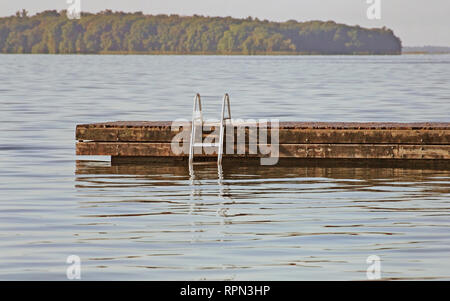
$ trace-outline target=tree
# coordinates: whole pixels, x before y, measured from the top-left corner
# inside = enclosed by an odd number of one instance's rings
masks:
[[[83,34],[83,29],[81,25],[80,25],[76,22],[72,20],[70,20],[61,27],[61,41],[59,45],[59,52],[62,53],[77,53],[77,45],[76,45],[78,38],[78,36]]]

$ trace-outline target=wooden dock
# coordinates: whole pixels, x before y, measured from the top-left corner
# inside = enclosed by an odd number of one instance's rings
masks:
[[[448,163],[450,159],[450,123],[375,123],[315,122],[280,122],[277,128],[279,140],[279,159],[305,159],[386,160],[437,160]],[[181,160],[188,159],[188,152],[177,154],[172,151],[171,142],[184,128],[173,130],[170,121],[120,121],[112,122],[76,125],[76,154],[92,156],[111,156],[113,162],[123,162],[141,159]],[[267,156],[260,153],[254,154],[235,154],[224,153],[224,160],[235,158],[242,160]],[[214,158],[217,155],[204,153],[195,157]],[[271,140],[271,134],[273,130],[269,123],[268,134],[268,144]],[[246,143],[248,144],[249,129],[245,127]],[[186,150],[189,146],[189,139],[183,141]],[[184,129],[190,129],[190,122],[186,122]],[[239,128],[236,124],[235,135]],[[238,140],[235,136],[233,144]],[[255,142],[260,146],[260,141]],[[260,129],[259,123],[256,127]]]

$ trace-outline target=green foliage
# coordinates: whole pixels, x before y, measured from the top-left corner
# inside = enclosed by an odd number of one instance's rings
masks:
[[[176,15],[144,15],[140,12],[134,13],[113,12],[109,10],[95,14],[83,13],[80,20],[69,20],[64,12],[45,11],[30,17],[24,9],[13,16],[0,19],[0,52],[8,53],[177,53],[262,54],[292,53],[319,54],[399,54],[401,50],[401,40],[388,28],[374,29],[366,29],[360,27],[321,21],[299,22],[292,20],[283,23],[264,21],[251,18],[241,19],[197,16],[183,17]]]

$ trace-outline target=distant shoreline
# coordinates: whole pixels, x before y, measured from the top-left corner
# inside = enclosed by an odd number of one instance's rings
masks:
[[[113,12],[109,10],[95,14],[81,13],[81,19],[68,19],[65,11],[45,11],[30,17],[25,9],[14,16],[0,18],[0,53],[97,54],[127,54],[226,55],[397,55],[401,54],[401,41],[389,28],[366,28],[337,23],[333,21],[315,21],[299,22],[295,20],[276,22],[249,17],[245,19],[226,17],[180,16],[176,15],[145,15],[139,12],[133,13]]]
[[[349,56],[391,56],[414,55],[446,55],[450,54],[449,52],[411,52],[387,54],[378,54],[356,53],[351,54],[347,53],[326,54],[324,53],[258,53],[254,54],[232,53],[157,53],[139,52],[135,52],[127,53],[129,52],[88,53],[10,53],[0,52],[0,55],[50,55],[79,55],[81,56],[86,55],[107,56],[105,55],[117,56],[121,55],[125,56],[129,55],[144,56],[146,55],[151,56],[281,56]]]
[[[381,54],[357,53],[353,54],[345,53],[340,53],[332,54],[326,53],[304,54],[288,53],[284,54],[276,53],[258,53],[254,54],[238,53],[139,53],[141,52],[133,53],[128,53],[126,52],[122,53],[118,52],[106,53],[12,53],[0,52],[0,55],[67,55],[77,55],[81,56],[86,55],[107,56],[105,55],[117,56],[121,55],[125,56],[129,55],[142,56],[148,55],[149,56],[281,56],[324,56],[399,56],[403,55],[424,54],[441,55],[450,53],[393,53],[391,54],[387,53]]]
[[[104,51],[97,53],[100,55],[125,55],[129,54],[134,55],[194,55],[225,56],[229,55],[234,56],[254,56],[252,55],[261,56],[305,56],[324,55],[328,56],[337,55],[359,55],[357,56],[366,55],[399,55],[402,53],[391,53],[375,54],[367,52],[341,53],[331,53],[309,52],[295,52],[279,51],[275,52],[257,51],[252,53],[232,52],[169,52],[155,51],[145,52],[136,52],[114,51]]]
[[[402,53],[405,54],[450,54],[450,47],[440,46],[405,46],[403,47],[402,48]]]
[[[166,52],[122,52],[118,51],[116,52],[85,53],[1,53],[0,51],[0,55],[76,55],[81,55],[79,56],[88,55],[92,55],[99,56],[106,55],[117,56],[121,55],[126,56],[128,55],[133,56],[143,56],[147,55],[152,56],[218,56],[390,56],[413,55],[449,55],[449,52],[407,52],[387,54],[354,53],[353,54],[343,53],[330,54],[328,53],[294,53],[290,52],[286,53],[280,53],[276,52],[272,53],[264,53],[266,52],[250,54],[236,53],[188,53]]]
[[[403,54],[401,53],[388,53],[382,54],[360,53],[337,53],[333,54],[327,53],[294,53],[290,52],[282,53],[277,52],[269,53],[264,52],[258,53],[247,54],[238,52],[234,53],[212,53],[194,52],[190,53],[168,52],[122,52],[119,51],[115,52],[110,52],[88,53],[30,53],[4,53],[0,52],[0,55],[96,55],[100,56],[105,55],[143,55],[141,56],[147,55],[156,56],[160,55],[165,56],[398,56]],[[420,54],[428,54],[426,53],[417,53]],[[402,53],[405,54],[411,54],[409,53]]]
[[[450,52],[406,52],[402,53],[402,55],[446,55],[450,54]]]

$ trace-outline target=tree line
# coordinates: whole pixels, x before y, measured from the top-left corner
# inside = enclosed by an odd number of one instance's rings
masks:
[[[14,16],[0,18],[0,53],[7,53],[95,54],[106,53],[165,53],[188,54],[401,54],[401,40],[394,35],[393,31],[384,27],[370,29],[342,24],[319,21],[299,22],[292,20],[285,22],[274,22],[252,18],[240,19],[229,17],[216,17],[168,15],[145,15],[140,12],[133,13],[115,12],[108,10],[95,14],[82,12],[80,20],[67,19],[66,11],[45,11],[30,17],[24,9]]]

